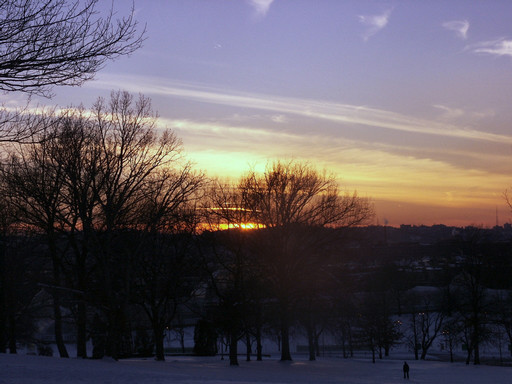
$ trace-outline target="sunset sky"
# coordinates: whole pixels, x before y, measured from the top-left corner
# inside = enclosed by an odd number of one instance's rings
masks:
[[[183,142],[187,156],[210,175],[236,178],[252,166],[262,169],[270,158],[303,160],[337,175],[343,188],[373,198],[376,206],[376,223],[402,224],[495,225],[497,209],[500,223],[509,222],[512,216],[501,194],[512,184],[512,1],[504,0],[397,0],[393,1],[327,0],[135,0],[136,16],[140,23],[147,23],[147,38],[142,49],[132,55],[107,64],[94,80],[79,88],[57,88],[52,99],[34,99],[40,104],[64,106],[83,103],[88,108],[98,96],[108,96],[111,90],[120,89],[149,96],[160,116],[160,126],[174,129]],[[121,15],[126,12],[127,1],[116,0],[114,4]]]

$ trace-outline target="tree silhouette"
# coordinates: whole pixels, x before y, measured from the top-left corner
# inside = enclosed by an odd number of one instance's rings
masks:
[[[15,91],[50,96],[52,87],[56,85],[80,85],[85,81],[90,80],[106,61],[124,55],[130,54],[140,47],[143,40],[144,31],[137,33],[137,22],[134,18],[134,10],[121,19],[115,19],[113,7],[103,18],[98,16],[98,0],[77,1],[55,0],[3,0],[0,5],[0,90],[10,92]]]
[[[242,179],[239,187],[244,198],[244,208],[263,228],[257,231],[257,238],[255,251],[259,255],[261,274],[277,299],[279,310],[282,346],[281,360],[291,360],[289,341],[289,330],[293,319],[291,315],[294,307],[300,297],[303,284],[312,269],[319,262],[314,259],[330,239],[325,237],[325,228],[338,228],[362,224],[373,215],[372,204],[366,199],[353,195],[340,193],[335,179],[317,171],[307,164],[290,161],[284,162],[277,161],[268,165],[262,176],[252,171]]]

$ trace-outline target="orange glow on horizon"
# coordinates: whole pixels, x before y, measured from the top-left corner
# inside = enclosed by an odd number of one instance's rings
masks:
[[[236,224],[232,223],[226,224],[228,223],[222,223],[217,225],[217,230],[237,229],[248,230],[261,229],[265,227],[264,225],[256,223],[242,223]]]

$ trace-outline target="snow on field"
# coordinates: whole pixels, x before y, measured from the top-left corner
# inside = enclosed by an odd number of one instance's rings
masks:
[[[401,360],[385,360],[372,364],[370,360],[360,359],[321,358],[315,363],[299,358],[292,362],[284,363],[274,359],[267,359],[262,362],[253,361],[249,362],[240,361],[240,367],[229,367],[227,360],[221,361],[219,357],[206,358],[192,357],[170,357],[166,362],[138,359],[116,361],[108,360],[99,361],[18,355],[0,354],[0,384],[76,384],[80,383],[103,384],[196,384],[200,383],[213,384],[238,383],[246,384],[261,383],[296,383],[387,384],[404,382]],[[512,368],[487,366],[476,366],[457,363],[422,361],[408,361],[411,368],[409,383],[438,384],[473,384],[488,383],[499,384],[512,383]]]

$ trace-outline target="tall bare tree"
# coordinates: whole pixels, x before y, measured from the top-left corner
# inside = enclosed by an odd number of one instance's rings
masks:
[[[61,198],[62,202],[58,214],[63,228],[61,234],[67,241],[68,251],[62,255],[67,284],[74,297],[75,304],[72,308],[76,323],[77,347],[77,357],[87,358],[86,342],[87,336],[87,322],[88,292],[90,291],[91,273],[94,267],[92,260],[91,246],[95,228],[94,226],[98,203],[95,195],[94,188],[98,179],[98,168],[100,164],[99,135],[89,114],[82,108],[69,108],[55,117],[55,121],[51,128],[53,135],[40,143],[49,147],[53,163],[58,165],[62,169],[63,177],[61,189]]]
[[[244,195],[238,185],[215,180],[211,185],[206,195],[203,209],[205,222],[208,228],[217,232],[211,234],[208,251],[203,254],[204,260],[203,264],[209,278],[209,284],[219,301],[219,305],[217,319],[229,341],[229,357],[230,365],[234,366],[238,365],[238,343],[244,334],[248,335],[246,327],[250,313],[249,308],[255,303],[250,303],[252,297],[249,287],[254,278],[256,270],[250,247],[248,243],[248,233],[243,229],[256,224],[253,212],[245,208]]]
[[[61,252],[58,246],[58,235],[61,224],[59,220],[59,213],[62,206],[62,189],[64,176],[62,165],[53,162],[50,152],[49,141],[53,133],[44,126],[38,135],[33,137],[33,141],[25,146],[17,144],[15,151],[11,154],[9,162],[0,168],[0,174],[2,178],[2,194],[17,211],[19,216],[19,225],[24,225],[36,228],[45,234],[48,251],[53,267],[53,284],[56,288],[61,286],[62,279]],[[55,333],[56,341],[61,357],[68,357],[62,334],[62,321],[60,297],[60,292],[57,288],[53,293],[53,302],[55,322]]]
[[[41,120],[47,124],[31,137],[30,144],[12,144],[13,154],[2,168],[2,192],[20,212],[20,224],[38,228],[47,235],[50,253],[54,256],[54,286],[61,286],[60,274],[65,265],[67,289],[75,295],[74,306],[77,324],[77,351],[79,357],[86,357],[86,335],[87,301],[93,301],[97,309],[103,312],[108,323],[108,354],[116,358],[120,356],[123,333],[130,335],[126,327],[126,309],[130,303],[129,290],[133,275],[132,259],[145,243],[141,241],[130,250],[126,245],[127,234],[131,231],[145,234],[173,230],[186,221],[193,195],[201,183],[202,175],[193,174],[190,164],[181,162],[181,141],[170,131],[156,132],[156,116],[152,111],[149,99],[141,96],[136,100],[127,92],[113,92],[109,101],[99,99],[90,112],[79,108],[71,108],[65,113]],[[57,238],[66,245],[66,252],[59,253]],[[92,286],[91,281],[96,281],[97,288]]]
[[[463,326],[462,339],[467,348],[466,364],[469,364],[472,356],[474,365],[480,364],[480,347],[490,336],[489,323],[493,305],[493,298],[489,293],[487,285],[490,280],[488,263],[491,248],[481,228],[468,228],[466,232],[466,239],[460,244],[461,248],[460,252],[464,259],[461,272],[453,278],[452,285],[455,294],[457,313]]]
[[[8,323],[8,308],[7,304],[10,293],[10,288],[8,283],[7,283],[10,270],[7,258],[8,239],[12,229],[12,225],[15,220],[15,213],[12,207],[8,203],[6,199],[2,196],[0,199],[0,353],[6,353],[7,341],[9,340]]]
[[[138,229],[137,246],[133,247],[133,260],[135,280],[135,301],[145,312],[152,326],[157,361],[165,361],[164,348],[164,333],[172,328],[172,322],[178,313],[179,308],[193,297],[193,293],[197,286],[198,259],[192,249],[192,238],[197,226],[197,216],[196,202],[204,179],[203,175],[194,173],[189,163],[182,168],[177,167],[162,169],[152,175],[140,190],[138,201],[139,209],[138,220],[134,224]]]
[[[329,237],[324,237],[326,228],[332,229],[363,224],[373,215],[373,207],[368,199],[358,197],[356,193],[352,194],[342,194],[334,177],[319,172],[307,164],[292,161],[288,162],[277,161],[268,165],[263,175],[251,172],[242,179],[239,187],[244,197],[244,209],[250,211],[256,222],[265,227],[259,232],[261,236],[257,242],[263,273],[267,278],[279,303],[282,347],[281,360],[291,360],[289,341],[289,331],[292,320],[291,315],[293,307],[300,295],[301,285],[306,276],[310,273],[312,264],[316,264],[315,257],[327,243]]]
[[[93,240],[93,250],[101,276],[105,296],[109,327],[108,353],[115,358],[119,357],[123,327],[124,312],[129,302],[130,258],[132,251],[124,248],[121,239],[124,231],[135,229],[141,224],[139,214],[141,191],[145,190],[156,174],[167,167],[173,167],[180,162],[182,145],[180,140],[170,130],[156,131],[156,116],[152,110],[150,100],[142,96],[134,100],[133,96],[126,92],[113,92],[109,101],[99,98],[92,110],[93,125],[98,137],[99,163],[93,189],[97,203],[94,226],[96,236]],[[122,264],[118,263],[120,259],[124,260]]]

